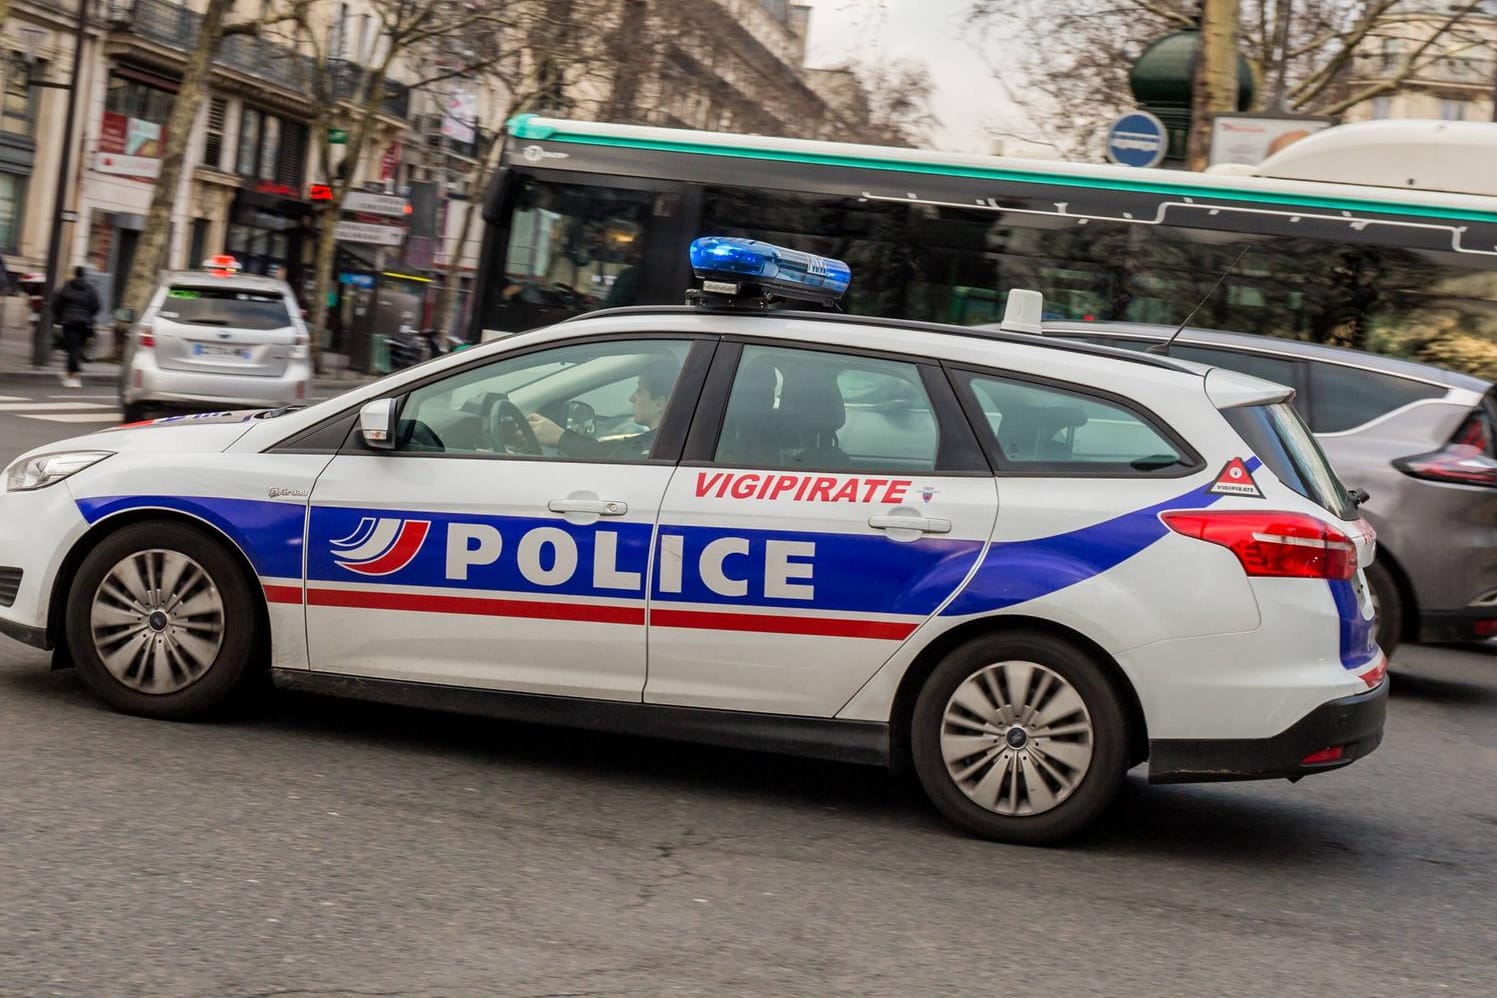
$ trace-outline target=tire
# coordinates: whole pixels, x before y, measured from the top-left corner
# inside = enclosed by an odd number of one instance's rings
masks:
[[[1402,595],[1395,579],[1383,563],[1374,560],[1364,571],[1377,614],[1376,639],[1385,656],[1390,659],[1401,640],[1404,624],[1404,605]]]
[[[143,421],[147,418],[147,410],[142,403],[127,403],[121,402],[122,423],[131,423]]]
[[[221,543],[190,526],[170,521],[145,521],[130,525],[108,536],[87,555],[73,580],[68,597],[65,626],[71,654],[84,681],[102,700],[120,711],[149,717],[183,720],[203,717],[228,704],[251,677],[257,615],[252,591],[239,563]]]
[[[975,835],[1000,842],[1033,845],[1053,844],[1078,832],[1101,814],[1120,788],[1127,767],[1128,723],[1112,683],[1094,659],[1069,643],[1047,635],[1018,632],[978,638],[950,652],[928,677],[917,699],[911,723],[911,753],[915,771],[930,800],[945,817]],[[958,738],[970,730],[971,744],[946,743],[957,753],[948,766],[942,738]],[[1020,724],[1009,724],[1011,699],[1024,699]],[[1025,779],[1014,780],[1008,763],[1019,766]],[[1068,731],[1084,721],[1088,731]],[[1059,732],[1058,737],[1040,734],[1046,728]],[[975,718],[986,716],[988,733]],[[992,792],[993,803],[978,803]]]

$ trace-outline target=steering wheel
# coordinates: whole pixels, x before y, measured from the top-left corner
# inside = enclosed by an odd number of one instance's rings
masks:
[[[488,410],[487,427],[490,440],[495,446],[508,452],[540,456],[543,452],[541,445],[523,412],[507,398],[501,396]]]

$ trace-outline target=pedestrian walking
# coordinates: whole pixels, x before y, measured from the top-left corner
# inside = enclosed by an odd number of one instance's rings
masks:
[[[53,299],[53,315],[62,323],[64,347],[67,355],[67,369],[61,380],[64,387],[81,388],[81,356],[85,342],[91,334],[96,316],[101,307],[100,298],[93,284],[86,279],[84,267],[74,268],[74,277],[59,288]]]

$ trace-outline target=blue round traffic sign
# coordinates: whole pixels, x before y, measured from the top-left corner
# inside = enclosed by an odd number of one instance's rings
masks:
[[[1164,159],[1168,146],[1168,133],[1160,119],[1146,111],[1132,111],[1119,116],[1112,124],[1108,132],[1106,153],[1109,160],[1117,164],[1135,167],[1154,167]]]

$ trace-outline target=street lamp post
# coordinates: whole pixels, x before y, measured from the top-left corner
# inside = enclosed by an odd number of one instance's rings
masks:
[[[65,119],[45,272],[46,278],[42,303],[34,333],[32,364],[37,367],[46,367],[51,355],[52,299],[59,280],[61,249],[61,236],[72,163],[72,150],[83,50],[86,35],[89,0],[78,0],[78,16],[74,39],[73,60],[69,83],[65,85],[32,81],[32,85],[69,90]]]

